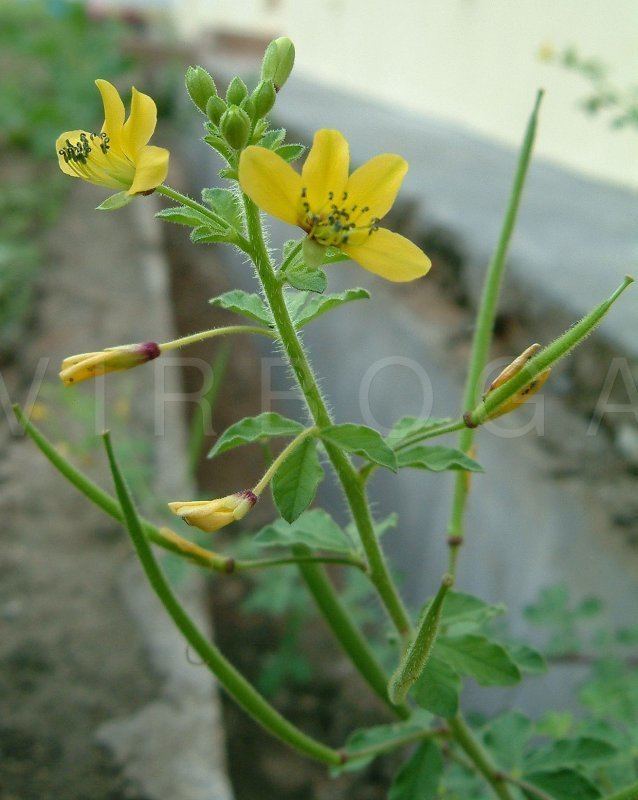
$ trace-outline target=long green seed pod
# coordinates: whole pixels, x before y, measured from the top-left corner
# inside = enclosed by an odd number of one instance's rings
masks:
[[[634,280],[631,276],[627,276],[622,284],[604,301],[552,343],[537,354],[512,378],[488,394],[482,402],[473,410],[465,414],[465,420],[468,427],[475,427],[498,414],[499,409],[511,398],[531,383],[538,376],[566,355],[586,338],[603,319],[614,303]]]
[[[446,594],[455,581],[451,574],[445,574],[442,579],[440,588],[432,601],[424,612],[419,622],[416,633],[404,652],[397,668],[391,678],[388,685],[388,692],[391,702],[397,705],[403,703],[409,690],[421,675],[430,657],[438,632],[443,604]]]

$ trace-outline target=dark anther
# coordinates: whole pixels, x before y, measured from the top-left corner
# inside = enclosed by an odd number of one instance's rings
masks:
[[[343,192],[342,201],[343,201],[347,200],[348,194],[348,192],[346,191]]]
[[[447,540],[448,546],[455,548],[461,546],[463,543],[463,537],[459,536],[450,536]]]

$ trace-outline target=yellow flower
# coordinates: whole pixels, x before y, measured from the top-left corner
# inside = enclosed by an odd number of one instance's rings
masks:
[[[252,145],[242,152],[239,168],[239,179],[242,190],[263,210],[288,223],[300,226],[317,244],[335,247],[369,271],[392,281],[408,281],[426,275],[431,265],[429,258],[408,239],[379,226],[379,222],[392,207],[408,168],[407,162],[398,155],[382,154],[375,157],[349,175],[349,150],[347,141],[339,131],[323,129],[318,131],[300,175],[282,158],[271,150]]]
[[[169,151],[163,148],[147,145],[156,127],[157,109],[152,98],[132,88],[131,112],[126,122],[124,105],[116,88],[108,82],[100,79],[95,81],[102,97],[105,118],[101,133],[97,134],[79,130],[64,132],[55,142],[60,167],[65,174],[84,179],[91,183],[125,192],[129,195],[152,191],[164,181],[168,172]]]
[[[108,373],[130,369],[158,357],[161,351],[159,345],[153,342],[115,347],[98,352],[83,353],[63,359],[59,376],[63,383],[67,386]]]
[[[246,490],[223,498],[206,501],[182,501],[172,502],[167,505],[172,513],[180,517],[188,524],[207,532],[212,533],[246,516],[258,500],[253,492]]]

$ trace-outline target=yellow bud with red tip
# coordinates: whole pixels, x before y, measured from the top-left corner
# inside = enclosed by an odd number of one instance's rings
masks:
[[[158,357],[160,353],[160,347],[155,341],[109,348],[102,351],[85,353],[67,357],[62,363],[59,375],[63,383],[67,386],[111,372],[127,370]]]
[[[246,516],[255,504],[258,498],[252,491],[246,490],[218,499],[199,501],[178,501],[169,503],[168,507],[173,514],[182,518],[186,523],[206,532],[212,533]]]

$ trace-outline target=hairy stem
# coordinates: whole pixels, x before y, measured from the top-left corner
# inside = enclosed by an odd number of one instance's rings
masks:
[[[332,424],[332,418],[323,400],[317,382],[285,304],[283,289],[276,276],[264,241],[259,211],[253,202],[244,195],[247,228],[253,259],[283,345],[315,424],[321,429]],[[391,619],[403,637],[411,631],[410,619],[391,577],[386,562],[375,533],[364,487],[348,456],[339,448],[326,442],[325,447],[334,469],[341,483],[362,542],[369,564],[371,578]]]
[[[460,715],[449,721],[450,728],[453,738],[466,754],[476,769],[486,780],[499,800],[513,800],[512,796],[504,781],[504,777],[493,763],[489,755],[474,735],[464,719]]]

